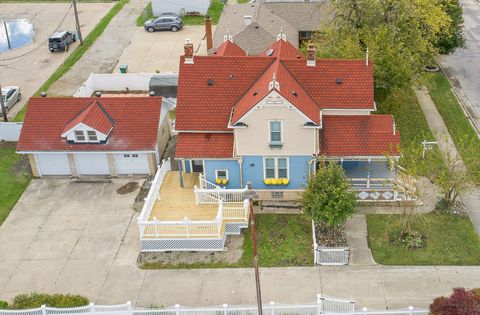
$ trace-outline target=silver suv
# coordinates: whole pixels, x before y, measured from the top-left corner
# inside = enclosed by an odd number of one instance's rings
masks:
[[[144,29],[150,32],[154,32],[160,30],[170,30],[175,32],[183,28],[184,25],[181,17],[175,14],[163,14],[157,18],[149,20],[144,23]]]

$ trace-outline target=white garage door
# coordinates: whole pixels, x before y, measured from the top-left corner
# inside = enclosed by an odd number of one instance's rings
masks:
[[[36,154],[36,158],[40,173],[41,176],[48,175],[71,175],[70,164],[66,153],[53,153],[51,154]]]
[[[116,170],[118,175],[135,174],[149,174],[149,168],[148,163],[147,154],[134,154],[128,153],[130,154],[114,154],[114,158]]]
[[[107,155],[104,153],[77,153],[76,158],[77,168],[79,175],[109,175],[110,173],[108,163]]]

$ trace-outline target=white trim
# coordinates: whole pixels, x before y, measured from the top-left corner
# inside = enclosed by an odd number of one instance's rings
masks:
[[[70,153],[74,154],[91,153],[130,153],[128,154],[137,153],[155,153],[155,149],[151,151],[18,151],[15,153],[20,154],[45,154]]]
[[[63,133],[61,135],[62,138],[67,136],[67,134],[82,126],[86,127],[86,129],[90,129],[102,135],[106,138],[108,138],[108,134],[110,133],[113,128],[113,127],[110,128],[107,134],[105,134],[86,124],[82,122],[81,122],[76,125]],[[83,143],[83,141],[80,142]],[[93,143],[95,143],[94,141]]]
[[[223,133],[221,134],[225,133],[229,134],[232,133],[233,135],[233,129],[232,131],[228,131],[208,130],[201,131],[203,130],[181,130],[175,129],[171,132],[188,133]]]
[[[193,173],[193,163],[191,158],[189,161],[189,165],[190,173]]]
[[[285,157],[279,156],[280,157],[275,157],[265,156],[267,157],[263,157],[263,175],[264,179],[269,178],[271,178],[266,176],[266,159],[273,159],[274,161],[274,178],[278,179],[279,178],[278,173],[278,159],[286,159],[287,179],[290,179],[290,175],[289,170],[290,169],[289,164],[289,157]]]
[[[229,180],[229,174],[228,169],[215,169],[215,177],[216,179],[221,177],[218,176],[218,171],[224,171],[226,174],[225,178],[228,180]]]
[[[284,137],[283,132],[284,134],[283,121],[284,120],[269,120],[266,122],[268,122],[269,140],[269,145],[283,145],[283,141]],[[274,122],[279,122],[280,124],[280,140],[277,144],[277,142],[273,142],[271,138],[272,132],[271,127],[271,123]]]

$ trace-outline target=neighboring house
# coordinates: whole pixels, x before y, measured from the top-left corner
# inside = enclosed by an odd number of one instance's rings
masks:
[[[211,0],[152,0],[152,12],[154,16],[158,16],[163,13],[173,13],[185,15],[186,14],[194,14],[205,15],[207,12],[210,5]]]
[[[232,37],[234,42],[246,52],[250,55],[258,55],[265,51],[268,46],[275,40],[277,35],[280,30],[286,35],[292,45],[298,49],[301,44],[310,40],[314,31],[318,30],[323,22],[331,16],[329,1],[306,1],[293,1],[283,2],[257,1],[253,3],[226,5],[222,13],[213,38],[213,47],[216,48],[223,44],[224,36],[228,32]]]
[[[324,159],[341,164],[361,200],[392,200],[396,198],[392,184],[396,177],[396,170],[389,167],[389,158],[399,158],[400,135],[395,126],[393,116],[373,114],[376,110],[374,96],[373,65],[366,60],[338,60],[316,59],[314,47],[309,45],[307,58],[281,34],[260,56],[249,56],[227,35],[224,42],[213,56],[193,56],[193,47],[190,43],[185,45],[185,56],[181,56],[176,117],[176,129],[178,133],[176,159],[180,159],[184,172],[200,172],[208,182],[230,189],[241,188],[250,183],[263,200],[281,199],[289,200],[298,198],[298,193],[305,187],[308,177],[315,173],[320,161]]]
[[[30,99],[17,147],[17,153],[28,155],[34,176],[56,175],[69,176],[95,175],[114,176],[139,174],[144,175],[154,174],[170,136],[170,132],[167,114],[161,115],[162,98],[154,96],[122,95],[112,95],[108,97],[34,97]]]

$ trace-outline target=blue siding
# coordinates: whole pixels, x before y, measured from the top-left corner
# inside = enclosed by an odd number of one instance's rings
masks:
[[[216,179],[215,174],[215,170],[228,170],[229,181],[226,187],[232,189],[240,188],[240,171],[239,164],[237,160],[205,160],[205,167],[204,174],[206,175],[206,179],[210,182],[214,184]]]
[[[243,179],[244,183],[251,182],[254,189],[273,189],[277,190],[282,188],[287,189],[303,189],[306,185],[308,173],[308,161],[313,158],[310,156],[289,156],[289,185],[265,185],[264,182],[263,156],[243,156]]]

